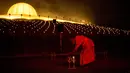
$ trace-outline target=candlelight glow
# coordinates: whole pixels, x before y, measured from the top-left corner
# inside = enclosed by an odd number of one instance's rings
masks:
[[[25,15],[37,16],[37,13],[35,9],[30,5],[26,3],[17,3],[13,5],[13,7],[12,5],[8,11],[7,15],[11,14],[12,15],[22,15],[20,14]]]
[[[0,15],[0,18],[11,19],[22,19],[20,18],[25,19],[38,19],[48,21],[55,19],[55,18],[48,17],[38,16],[38,15],[35,9],[30,5],[26,3],[17,3],[13,5],[9,8],[9,9],[7,13],[7,15]],[[67,20],[64,20],[56,18],[57,21],[60,22],[66,22],[80,24],[85,24],[85,21],[80,22],[76,22]]]

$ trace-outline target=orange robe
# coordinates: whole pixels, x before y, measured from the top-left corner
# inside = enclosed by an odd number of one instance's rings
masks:
[[[80,45],[81,47],[82,45],[82,49],[80,55],[80,65],[84,65],[89,63],[95,61],[95,57],[94,44],[92,40],[86,37],[81,35],[82,36],[76,36],[76,46],[74,50],[75,51],[77,51]]]

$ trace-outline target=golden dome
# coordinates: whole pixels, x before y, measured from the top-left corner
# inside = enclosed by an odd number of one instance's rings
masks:
[[[37,16],[37,13],[35,9],[30,5],[26,3],[17,3],[13,5],[12,5],[8,11],[7,15],[11,14],[12,15],[21,15],[22,14],[23,16],[27,16],[25,15],[30,16],[28,15],[33,16]]]

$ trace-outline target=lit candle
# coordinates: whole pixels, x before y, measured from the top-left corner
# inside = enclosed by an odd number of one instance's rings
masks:
[[[73,59],[75,59],[75,56],[73,56]]]

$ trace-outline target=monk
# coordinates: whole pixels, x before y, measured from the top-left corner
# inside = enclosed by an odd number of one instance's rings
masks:
[[[69,55],[74,53],[78,50],[81,45],[82,47],[82,48],[80,52],[80,66],[86,66],[90,63],[94,61],[95,61],[95,57],[94,44],[92,40],[82,35],[79,35],[71,37],[71,41],[74,45],[75,43],[75,47],[73,51],[67,54],[69,54]]]

